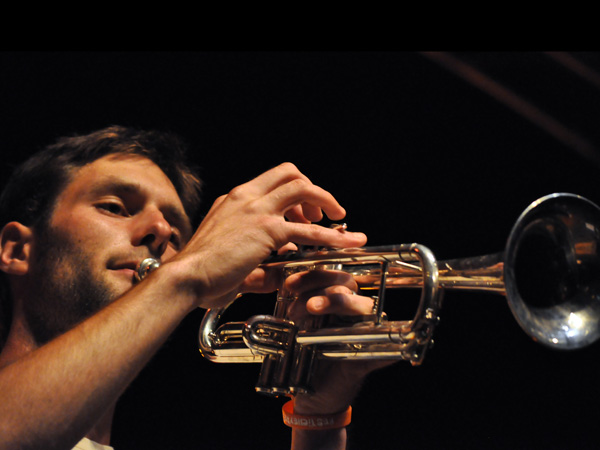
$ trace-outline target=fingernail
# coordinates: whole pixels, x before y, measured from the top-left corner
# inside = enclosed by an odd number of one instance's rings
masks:
[[[319,310],[323,309],[324,305],[324,300],[320,298],[318,298],[313,300],[312,305],[313,309],[318,310]]]
[[[333,224],[332,223],[331,228],[336,230],[340,232],[343,232],[347,230],[347,224],[345,223],[341,223],[343,224]]]

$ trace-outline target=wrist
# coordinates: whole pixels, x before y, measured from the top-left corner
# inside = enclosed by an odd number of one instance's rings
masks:
[[[294,396],[294,411],[299,414],[308,415],[317,414],[334,414],[347,409],[350,405],[350,396],[337,393],[335,386],[325,392],[311,393],[300,393]]]
[[[169,260],[162,265],[148,276],[148,281],[144,288],[151,290],[156,297],[164,299],[168,299],[170,304],[174,306],[177,304],[187,313],[191,312],[197,307],[198,297],[190,285],[189,276],[186,274],[188,269],[185,264],[177,260]]]
[[[294,429],[305,430],[328,430],[345,428],[351,421],[352,408],[349,406],[337,412],[316,414],[312,413],[303,413],[294,407],[295,401],[292,399],[283,405],[282,410],[283,420],[286,425]]]

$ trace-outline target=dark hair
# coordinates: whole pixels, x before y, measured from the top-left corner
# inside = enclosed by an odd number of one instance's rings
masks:
[[[172,182],[192,223],[196,222],[199,210],[201,183],[196,171],[187,161],[187,147],[180,137],[170,133],[140,130],[119,126],[112,126],[84,135],[79,135],[61,138],[32,156],[15,170],[9,179],[0,197],[0,228],[13,220],[34,228],[44,227],[49,221],[57,198],[79,168],[100,158],[112,154],[127,154],[144,156],[159,166]],[[3,273],[0,277],[0,350],[7,335],[11,316],[8,283]]]

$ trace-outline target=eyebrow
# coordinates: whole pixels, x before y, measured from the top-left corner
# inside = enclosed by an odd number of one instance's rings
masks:
[[[89,193],[93,196],[101,195],[109,193],[116,193],[122,195],[131,194],[139,194],[145,192],[140,183],[124,180],[120,177],[112,175],[108,175],[97,182],[90,185]],[[179,208],[171,204],[164,204],[159,207],[169,222],[175,225],[187,239],[191,236],[191,221],[188,215]]]

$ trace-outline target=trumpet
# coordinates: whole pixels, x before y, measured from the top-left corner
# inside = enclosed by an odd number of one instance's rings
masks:
[[[414,243],[376,247],[303,251],[272,257],[263,262],[262,266],[271,270],[282,270],[284,275],[310,270],[341,270],[352,274],[361,292],[375,293],[372,314],[349,321],[318,317],[299,325],[288,318],[287,311],[295,296],[282,287],[278,292],[273,315],[255,315],[242,322],[219,323],[227,307],[206,310],[199,331],[199,351],[206,358],[217,363],[262,363],[256,391],[277,396],[310,392],[312,376],[319,361],[325,359],[381,359],[404,360],[414,365],[420,365],[433,341],[433,333],[440,319],[443,292],[452,289],[491,293],[505,296],[512,314],[522,329],[535,341],[553,349],[572,350],[589,346],[600,337],[600,207],[583,197],[567,193],[554,193],[538,199],[526,208],[513,226],[504,250],[494,254],[458,259],[437,261],[432,251],[423,245]],[[386,289],[417,288],[422,290],[414,316],[408,320],[389,320],[384,312]]]

